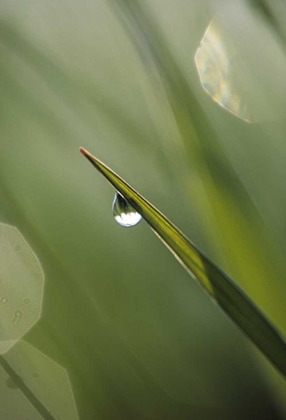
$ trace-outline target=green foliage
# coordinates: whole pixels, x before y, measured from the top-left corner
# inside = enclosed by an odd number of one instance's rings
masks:
[[[224,273],[207,257],[181,232],[161,213],[157,209],[121,178],[104,164],[84,149],[80,150],[100,173],[101,172],[114,188],[124,196],[127,200],[142,216],[157,235],[181,264],[185,267],[189,274],[197,279],[206,291],[231,318],[249,337],[270,360],[285,377],[286,375],[286,343],[275,329],[266,319],[251,300],[238,288],[228,276]]]
[[[68,374],[79,419],[183,419],[226,420],[281,419],[286,412],[286,389],[281,377],[224,314],[173,259],[144,222],[133,229],[123,229],[112,220],[111,204],[113,197],[105,180],[95,177],[77,151],[81,143],[91,150],[159,208],[219,267],[244,291],[279,331],[286,332],[285,283],[286,262],[285,219],[286,210],[285,171],[286,152],[285,141],[285,6],[280,0],[230,1],[226,2],[178,0],[112,1],[88,1],[2,0],[1,5],[0,39],[1,61],[0,77],[1,135],[0,172],[0,223],[16,227],[40,262],[45,276],[41,313],[37,321],[1,359],[0,380],[2,392],[1,418],[49,418],[52,407],[56,419],[73,419],[66,410],[62,383],[49,367],[35,380],[39,359],[61,367]],[[193,57],[208,26],[214,18],[226,44],[232,46],[229,64],[246,70],[239,78],[247,83],[241,99],[257,117],[254,123],[246,123],[218,105],[202,88]],[[18,288],[7,298],[2,285],[13,285],[15,264],[1,251],[0,307],[2,324],[1,337],[7,333],[5,326],[19,322],[8,303],[21,295]],[[207,263],[204,281],[212,269]],[[11,415],[10,409],[17,409],[19,415]]]

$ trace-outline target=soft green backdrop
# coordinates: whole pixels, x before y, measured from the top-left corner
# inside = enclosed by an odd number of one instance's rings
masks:
[[[0,7],[0,87],[1,91],[0,222],[15,226],[25,238],[39,259],[45,275],[42,317],[23,338],[28,343],[64,368],[68,374],[79,419],[286,419],[286,388],[281,378],[242,334],[211,301],[175,260],[144,222],[133,229],[122,229],[112,218],[111,207],[114,191],[77,151],[81,145],[105,162],[161,210],[206,253],[244,288],[283,334],[286,330],[285,230],[286,189],[285,96],[285,30],[281,23],[286,16],[286,9],[282,2],[242,1],[215,1],[87,1],[2,0]],[[249,77],[259,87],[259,96],[250,98],[258,121],[249,124],[232,115],[213,101],[202,89],[193,57],[209,23],[216,13],[248,69]],[[43,383],[51,382],[56,393],[62,392],[52,371],[47,370]],[[69,416],[58,413],[47,396],[42,402],[60,420]],[[40,418],[29,413],[29,420],[46,417],[42,410]]]

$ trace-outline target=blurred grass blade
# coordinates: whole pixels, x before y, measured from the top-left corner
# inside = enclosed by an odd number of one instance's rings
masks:
[[[177,228],[161,213],[150,203],[139,194],[115,173],[99,160],[84,149],[80,148],[81,152],[109,182],[115,189],[123,195],[126,199],[142,216],[152,229],[189,273],[192,277],[196,278],[207,292],[230,317],[248,336],[285,377],[286,375],[286,343],[276,330],[254,304],[234,283],[228,276],[224,273],[206,256]]]

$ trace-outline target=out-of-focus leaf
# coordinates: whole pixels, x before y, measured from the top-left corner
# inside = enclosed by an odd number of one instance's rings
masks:
[[[250,299],[239,289],[229,277],[224,273],[177,228],[168,219],[143,197],[138,193],[113,171],[83,148],[79,150],[92,164],[101,173],[117,191],[121,193],[130,204],[135,208],[181,264],[182,264],[191,276],[197,279],[206,291],[231,318],[248,336],[276,367],[286,377],[286,344],[280,335],[264,316]]]

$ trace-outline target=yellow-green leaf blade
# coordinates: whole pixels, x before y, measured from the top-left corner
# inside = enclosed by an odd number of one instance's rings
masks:
[[[197,279],[206,291],[230,317],[248,336],[285,377],[286,375],[286,343],[277,331],[254,304],[238,287],[228,276],[224,273],[202,252],[175,226],[160,212],[149,202],[137,192],[113,171],[83,148],[79,149],[84,155],[109,182],[116,190],[122,194],[125,198],[142,216],[156,234],[191,275]]]

